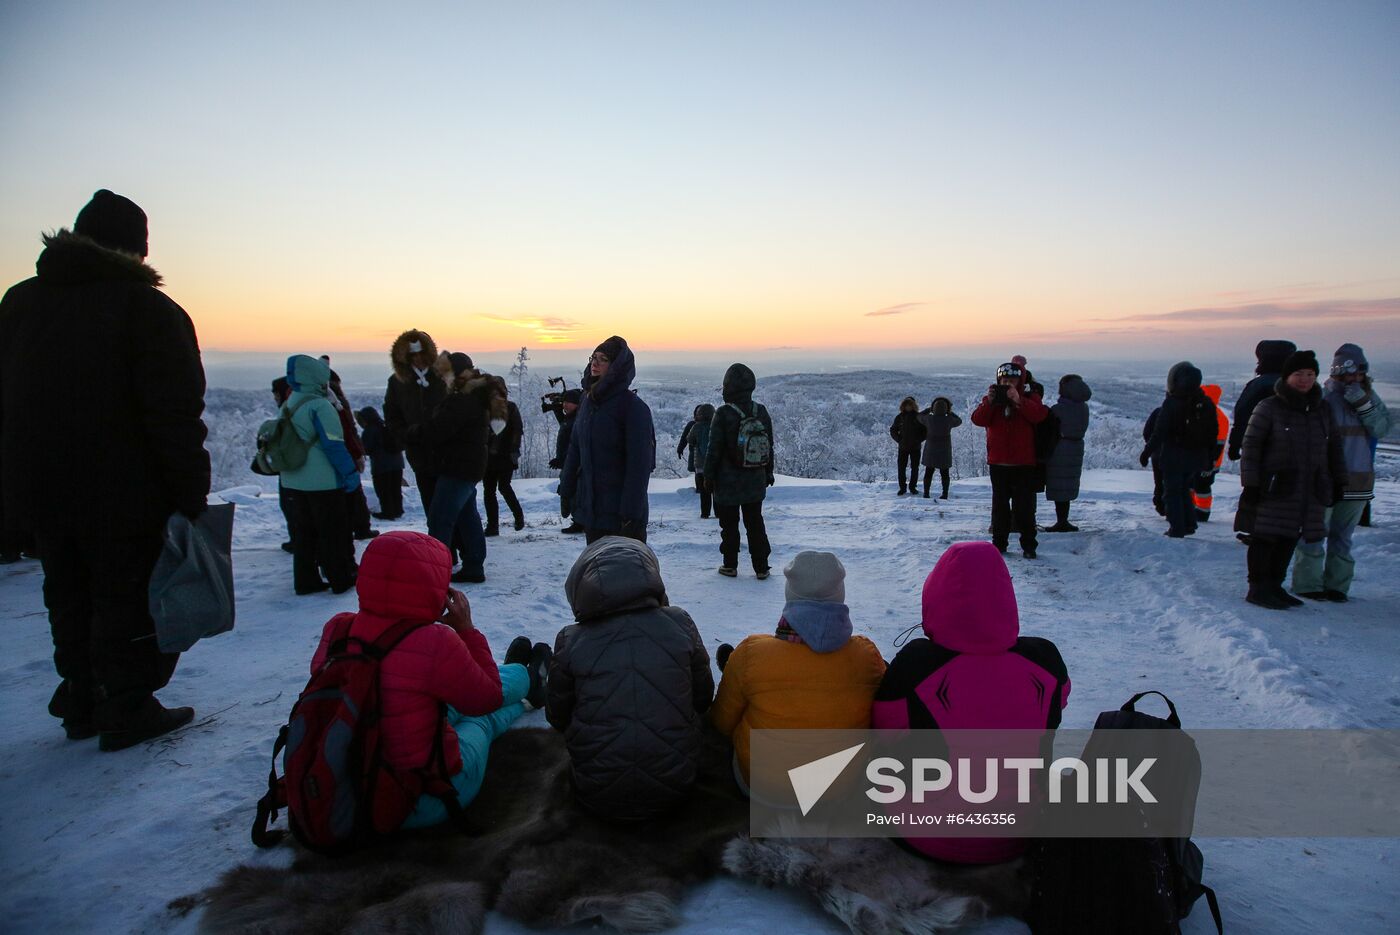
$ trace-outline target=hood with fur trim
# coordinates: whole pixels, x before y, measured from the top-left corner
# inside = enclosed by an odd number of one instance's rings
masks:
[[[488,408],[488,418],[504,420],[508,417],[507,399],[503,390],[504,381],[500,378],[469,367],[454,377],[449,352],[443,350],[438,356],[432,367],[442,378],[447,387],[448,394],[465,394],[479,392]]]
[[[42,240],[45,246],[36,263],[36,272],[39,278],[47,283],[66,284],[99,281],[126,281],[139,283],[157,288],[163,284],[160,274],[139,256],[106,247],[91,239],[65,228],[54,233],[43,235]]]
[[[391,361],[395,377],[405,384],[416,382],[417,378],[409,359],[410,353],[409,346],[411,342],[418,341],[422,343],[423,350],[431,355],[435,360],[438,356],[438,349],[431,336],[425,332],[417,329],[409,329],[398,336],[391,346]]]

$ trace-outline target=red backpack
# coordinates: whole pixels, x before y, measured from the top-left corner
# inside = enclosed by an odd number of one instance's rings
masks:
[[[400,641],[429,622],[400,620],[373,642],[349,635],[356,614],[344,613],[333,619],[327,658],[311,677],[275,741],[268,790],[259,802],[251,839],[258,847],[273,847],[284,834],[269,828],[281,808],[287,808],[290,831],[307,848],[327,854],[344,853],[365,842],[397,830],[412,811],[421,793],[439,796],[455,818],[461,811],[447,776],[440,729],[427,765],[415,770],[398,769],[383,761],[379,681],[381,661]],[[276,757],[285,749],[283,778],[276,776]]]

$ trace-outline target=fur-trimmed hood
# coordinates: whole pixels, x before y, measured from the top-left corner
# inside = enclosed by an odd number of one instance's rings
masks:
[[[448,351],[443,351],[438,355],[431,369],[437,372],[446,385],[448,394],[468,394],[480,391],[487,406],[489,419],[505,420],[508,416],[507,399],[502,389],[504,382],[501,378],[470,368],[454,376]],[[409,372],[412,377],[411,366]]]
[[[157,288],[163,284],[160,274],[140,257],[104,246],[88,237],[65,228],[53,233],[43,235],[42,240],[45,246],[36,263],[36,271],[39,278],[47,283],[76,283],[98,281],[129,281]]]
[[[405,384],[414,383],[417,378],[409,359],[410,352],[409,346],[412,341],[420,341],[424,351],[430,354],[436,359],[438,355],[438,349],[432,337],[425,332],[417,329],[409,329],[398,336],[391,346],[391,361],[395,377]]]

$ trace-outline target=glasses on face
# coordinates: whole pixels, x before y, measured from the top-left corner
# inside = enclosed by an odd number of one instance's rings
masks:
[[[595,353],[589,359],[589,364],[606,364],[610,362],[610,360],[606,355]]]
[[[1338,364],[1334,364],[1331,369],[1331,375],[1336,376],[1341,376],[1354,374],[1363,372],[1363,368],[1359,363],[1352,359],[1348,359]]]

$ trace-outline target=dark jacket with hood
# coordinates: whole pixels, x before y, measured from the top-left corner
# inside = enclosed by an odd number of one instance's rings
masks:
[[[729,367],[723,379],[723,405],[716,410],[709,436],[709,448],[705,460],[704,474],[714,487],[714,503],[718,506],[734,506],[762,501],[766,495],[766,488],[774,483],[773,464],[776,457],[771,418],[764,406],[753,401],[752,396],[757,381],[751,369],[737,362]],[[742,419],[739,409],[748,417],[757,413],[757,418],[766,426],[772,452],[767,469],[745,468],[739,464],[738,433]]]
[[[952,465],[951,431],[962,424],[962,419],[952,412],[952,403],[947,397],[937,397],[930,407],[919,413],[918,418],[926,433],[922,456],[924,466],[948,470]]]
[[[1051,412],[1058,417],[1060,425],[1059,439],[1046,465],[1046,485],[1045,496],[1047,500],[1061,502],[1074,501],[1078,496],[1084,456],[1084,436],[1088,427],[1090,415],[1087,403],[1093,393],[1081,377],[1071,374],[1061,380],[1058,400],[1051,408]]]
[[[919,418],[917,403],[912,396],[901,401],[900,409],[890,426],[890,437],[897,442],[900,453],[920,452],[928,434]]]
[[[1234,529],[1251,534],[1316,542],[1325,538],[1324,513],[1334,498],[1334,485],[1345,484],[1346,468],[1340,434],[1335,431],[1330,408],[1324,400],[1321,387],[1315,384],[1307,394],[1299,393],[1281,379],[1276,382],[1273,395],[1254,406],[1241,448],[1240,472],[1243,488]]]
[[[650,408],[630,388],[636,372],[634,354],[620,337],[621,348],[602,377],[596,379],[586,369],[581,382],[583,390],[557,492],[571,503],[574,520],[591,529],[618,531],[628,528],[645,527],[649,516],[648,483],[655,464],[655,436]]]
[[[361,438],[366,453],[370,458],[372,474],[390,473],[396,471],[402,471],[404,467],[404,458],[402,448],[392,434],[388,432],[377,410],[372,407],[365,407],[356,412],[356,419],[361,429]]]
[[[684,610],[669,606],[655,555],[644,543],[610,535],[583,550],[570,572],[564,586],[577,623],[564,627],[557,636],[547,687],[546,719],[563,734],[572,760],[575,791],[580,802],[603,817],[622,820],[648,819],[664,811],[686,795],[696,778],[701,746],[702,717],[713,700],[714,685],[708,653],[693,621]]]
[[[703,468],[708,451],[710,431],[716,408],[709,404],[701,404],[694,410],[694,417],[684,428],[677,447],[677,456],[687,454],[687,470],[703,474]]]
[[[423,471],[434,475],[434,455],[426,441],[411,442],[408,437],[410,429],[425,422],[446,396],[447,386],[442,374],[431,364],[421,379],[410,362],[410,344],[415,341],[420,342],[424,351],[436,360],[439,353],[433,339],[425,332],[411,329],[398,336],[391,347],[391,360],[394,372],[388,381],[384,402],[384,421],[387,429],[404,448],[415,472]]]
[[[1208,418],[1213,431],[1216,421],[1213,404],[1201,388],[1202,372],[1185,360],[1170,367],[1167,380],[1167,393],[1161,406],[1144,450],[1149,459],[1155,458],[1164,472],[1188,473],[1209,470],[1214,453],[1214,441],[1208,447],[1190,448],[1183,444],[1182,432],[1188,413],[1195,407],[1202,406],[1209,409]]]
[[[1273,394],[1275,384],[1287,359],[1297,348],[1293,342],[1285,340],[1262,340],[1256,346],[1256,377],[1243,388],[1232,412],[1233,424],[1230,431],[1228,445],[1228,456],[1232,461],[1240,458],[1244,435],[1253,410],[1257,404]]]
[[[1032,731],[1057,728],[1072,685],[1056,645],[1047,639],[1019,636],[1018,610],[1012,582],[1003,559],[990,542],[964,542],[950,546],[927,577],[922,593],[922,628],[926,638],[909,641],[892,661],[877,692],[870,723],[873,729],[903,730],[914,729],[968,730],[995,729]],[[1007,838],[928,838],[909,841],[914,848],[939,859],[963,863],[987,863],[1012,859],[1024,850],[1026,841]],[[1033,747],[1022,755],[1039,756]]]
[[[205,379],[194,327],[185,312],[159,290],[160,275],[137,256],[110,249],[66,229],[44,237],[45,248],[36,263],[37,275],[11,287],[0,302],[0,493],[5,529],[16,534],[50,530],[107,538],[158,533],[174,510],[196,511],[204,506],[210,486],[210,463],[202,418]],[[83,374],[76,378],[63,363],[75,353],[82,359]]]
[[[492,432],[488,444],[488,467],[493,474],[502,475],[510,473],[518,466],[523,436],[523,422],[518,406],[507,398],[508,392],[504,378],[497,376],[493,380],[500,397],[504,400],[507,412],[504,427],[498,432]]]
[[[433,368],[448,387],[446,395],[425,421],[409,428],[406,439],[412,460],[413,446],[426,447],[432,452],[432,468],[436,474],[473,482],[482,481],[487,463],[487,449],[492,419],[504,421],[507,414],[506,403],[497,390],[494,377],[469,368],[454,376],[446,353],[440,355]]]

